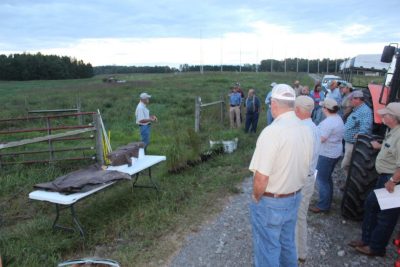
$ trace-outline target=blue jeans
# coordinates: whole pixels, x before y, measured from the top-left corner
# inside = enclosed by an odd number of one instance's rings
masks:
[[[400,208],[396,208],[384,210],[380,210],[380,208],[375,194],[372,190],[368,196],[364,204],[365,209],[362,226],[362,240],[364,244],[368,244],[371,250],[376,253],[385,253],[389,241],[397,222],[400,212]],[[384,188],[384,184],[389,180],[389,178],[393,175],[387,174],[380,175],[377,183],[374,189]]]
[[[147,147],[150,141],[150,139],[151,125],[149,124],[147,125],[140,125],[140,129],[141,141],[145,143],[145,147]]]
[[[250,205],[250,212],[253,236],[254,263],[256,267],[274,267],[279,266],[286,267],[297,266],[297,257],[295,243],[295,229],[298,209],[301,201],[301,192],[289,197],[283,198],[262,197],[258,203],[252,202]]]
[[[337,162],[338,162],[339,158],[331,158],[320,155],[318,159],[317,165],[316,169],[318,170],[317,177],[317,182],[319,193],[319,199],[317,205],[316,205],[320,210],[327,211],[330,209],[333,195],[333,188],[332,173]]]
[[[247,112],[246,115],[245,128],[245,130],[246,134],[250,129],[250,132],[256,133],[259,116],[259,113],[257,112]]]
[[[313,111],[312,114],[312,120],[317,126],[325,117],[325,115],[323,114],[321,106],[316,106]]]

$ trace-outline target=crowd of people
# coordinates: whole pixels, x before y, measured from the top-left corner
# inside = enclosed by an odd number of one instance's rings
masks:
[[[372,133],[373,113],[366,103],[362,90],[353,90],[351,84],[332,81],[326,90],[322,88],[320,82],[316,82],[312,90],[295,80],[292,88],[290,85],[271,83],[272,89],[265,98],[267,113],[267,127],[263,129],[258,138],[253,156],[249,168],[253,173],[253,201],[250,206],[255,266],[296,266],[307,259],[307,213],[329,213],[333,197],[333,186],[332,173],[337,163],[343,158],[340,166],[347,178],[352,151],[358,135]],[[365,202],[365,212],[362,228],[362,239],[348,242],[356,251],[367,256],[384,256],[400,213],[400,208],[381,210],[374,192],[372,191]],[[378,111],[384,123],[390,130],[381,144],[375,141],[371,142],[371,146],[380,151],[376,160],[376,169],[379,175],[376,188],[386,188],[388,192],[393,192],[395,185],[400,182],[400,122],[400,103],[393,103]],[[314,205],[309,204],[314,191],[315,183],[319,198]]]
[[[295,81],[292,87],[286,84],[270,83],[271,90],[265,98],[267,126],[262,131],[257,139],[256,147],[248,169],[253,172],[253,201],[250,206],[255,266],[296,266],[307,259],[307,216],[309,211],[316,214],[330,212],[333,196],[333,187],[332,172],[342,157],[341,168],[347,178],[351,157],[358,135],[363,134],[371,135],[373,123],[373,112],[366,102],[362,90],[354,90],[351,84],[332,81],[326,89],[322,88],[321,83],[316,81],[312,90],[307,86],[302,86],[299,81]],[[379,151],[376,161],[376,170],[379,175],[375,189],[384,188],[391,193],[400,179],[400,103],[391,103],[386,107],[377,111],[383,122],[389,129],[382,143],[373,140],[370,146]],[[348,243],[356,251],[367,256],[384,256],[389,242],[400,214],[400,208],[381,210],[373,190],[368,196],[364,205],[365,212],[362,225],[362,236],[360,240],[353,240]],[[230,127],[239,129],[242,124],[242,104],[245,111],[245,132],[256,133],[261,106],[261,102],[254,88],[249,88],[247,98],[241,89],[240,84],[236,83],[229,95],[229,103]],[[139,95],[140,101],[136,109],[136,122],[140,128],[141,139],[147,147],[149,143],[151,122],[157,122],[157,117],[150,114],[147,106],[151,97],[146,92]],[[310,202],[316,184],[319,199],[310,207]]]

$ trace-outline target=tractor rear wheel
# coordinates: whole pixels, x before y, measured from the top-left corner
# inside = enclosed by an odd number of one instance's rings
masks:
[[[354,147],[351,159],[350,167],[345,186],[341,206],[341,214],[346,218],[356,220],[362,220],[364,209],[364,202],[369,193],[374,187],[376,183],[378,175],[375,169],[375,161],[378,151],[373,148],[370,142],[374,140],[382,140],[383,137],[363,135],[360,134],[358,137]]]

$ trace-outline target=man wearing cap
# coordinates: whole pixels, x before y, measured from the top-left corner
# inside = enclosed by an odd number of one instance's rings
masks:
[[[339,90],[338,86],[338,82],[335,80],[333,80],[330,84],[330,91],[327,95],[326,98],[331,98],[335,100],[338,104],[340,104],[342,99],[341,98],[340,90]]]
[[[297,217],[296,230],[296,246],[299,262],[305,262],[307,255],[307,214],[311,197],[314,191],[315,177],[315,172],[320,150],[321,138],[320,131],[312,120],[311,115],[314,108],[314,100],[308,96],[298,96],[295,101],[295,113],[298,118],[302,120],[301,122],[311,130],[313,138],[313,154],[311,163],[307,175],[304,186],[301,191],[302,197]]]
[[[271,90],[267,95],[265,101],[267,112],[267,125],[270,125],[273,121],[273,119],[270,106],[271,102],[271,98],[272,90],[277,83],[275,82],[273,82],[269,85],[271,86]]]
[[[373,116],[372,111],[364,102],[364,98],[362,90],[353,91],[350,97],[350,100],[353,110],[347,118],[345,125],[344,139],[345,143],[345,152],[341,163],[341,167],[344,171],[347,177],[350,165],[351,157],[354,145],[358,134],[363,134],[370,135],[372,131]]]
[[[238,86],[234,86],[232,91],[229,95],[230,107],[229,109],[230,123],[231,128],[235,128],[235,126],[240,129],[241,123],[241,111],[240,107],[241,103],[241,94],[238,90]]]
[[[375,189],[381,188],[385,188],[389,193],[393,193],[395,185],[400,183],[400,103],[390,103],[387,107],[377,111],[382,118],[383,123],[390,128],[381,144],[376,141],[370,142],[374,149],[381,149],[376,158],[375,167],[379,175]],[[400,208],[395,208],[383,210],[380,209],[375,193],[371,190],[364,204],[365,211],[364,212],[362,227],[362,240],[351,241],[349,245],[353,247],[360,253],[371,256],[384,256],[386,252],[386,248],[397,222],[400,212]]]
[[[352,110],[353,106],[352,108],[351,102],[350,95],[352,91],[352,84],[350,83],[342,83],[340,87],[342,96],[341,109],[341,114],[344,121],[345,123],[347,119],[347,118],[350,114]]]
[[[313,139],[310,129],[294,114],[295,92],[288,84],[278,84],[273,88],[271,98],[271,110],[275,121],[262,131],[257,141],[256,146],[249,168],[254,173],[253,184],[253,200],[250,206],[251,220],[253,235],[254,262],[256,266],[297,266],[297,256],[295,244],[295,230],[297,214],[301,199],[301,189],[304,185],[311,163],[313,151]]]
[[[295,80],[293,84],[293,88],[295,92],[296,96],[299,96],[301,92],[302,88],[301,84],[300,86],[300,81],[296,80]]]
[[[136,120],[136,124],[138,124],[140,128],[141,141],[145,143],[145,147],[146,149],[150,141],[151,122],[153,122],[157,121],[157,117],[154,115],[150,115],[149,108],[148,110],[147,106],[149,103],[149,98],[151,98],[151,95],[150,95],[145,92],[140,94],[140,101],[138,105],[137,106],[135,113]]]
[[[259,116],[260,105],[260,101],[258,97],[256,96],[255,89],[251,88],[250,88],[248,92],[248,96],[246,99],[245,103],[246,113],[245,128],[245,132],[248,133],[250,129],[250,132],[256,133]]]

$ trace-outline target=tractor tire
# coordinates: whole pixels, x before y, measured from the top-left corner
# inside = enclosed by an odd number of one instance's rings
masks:
[[[368,195],[374,187],[378,178],[378,174],[375,169],[375,161],[378,151],[373,148],[370,142],[374,140],[382,141],[382,137],[376,136],[360,135],[358,137],[353,149],[349,171],[346,181],[341,206],[341,213],[343,217],[357,221],[362,220],[364,209],[364,202]]]

